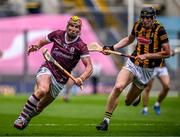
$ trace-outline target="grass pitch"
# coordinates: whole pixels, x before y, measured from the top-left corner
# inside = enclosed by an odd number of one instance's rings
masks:
[[[100,132],[95,129],[95,126],[103,120],[105,106],[107,98],[107,95],[98,95],[94,96],[92,95],[90,96],[72,96],[71,101],[67,103],[63,102],[59,97],[51,104],[38,116],[32,119],[32,120],[27,128],[21,131],[14,128],[13,125],[14,120],[16,119],[26,101],[29,96],[11,96],[7,97],[3,96],[0,96],[0,136],[180,136],[180,97],[167,97],[164,101],[162,105],[161,111],[161,115],[157,116],[152,110],[152,106],[156,98],[152,97],[150,99],[149,113],[146,117],[141,114],[142,107],[142,103],[137,107],[128,106],[130,107],[124,106],[124,97],[120,97],[120,102],[118,106],[111,119],[109,129],[107,132]]]

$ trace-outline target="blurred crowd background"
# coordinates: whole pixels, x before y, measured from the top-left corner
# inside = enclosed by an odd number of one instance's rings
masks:
[[[96,41],[105,45],[113,45],[121,39],[129,34],[133,24],[138,19],[141,8],[145,5],[149,5],[153,7],[157,10],[157,18],[165,27],[169,36],[170,44],[173,49],[180,46],[180,0],[0,0],[0,48],[3,52],[3,56],[0,60],[0,94],[10,94],[31,92],[33,91],[34,77],[37,70],[43,61],[41,50],[28,57],[26,55],[26,51],[28,46],[47,34],[53,30],[66,28],[66,23],[70,16],[75,15],[80,16],[83,20],[82,37],[85,42],[88,43]],[[98,77],[99,84],[97,92],[100,93],[109,93],[115,81],[115,78],[119,70],[123,65],[126,60],[126,58],[114,55],[106,56],[99,53],[91,53],[94,66],[99,66],[93,75]],[[180,54],[177,54],[173,57],[167,59],[167,64],[171,78],[171,90],[180,93],[180,83],[179,85],[180,77]],[[91,78],[85,84],[84,94],[90,94],[94,92],[92,87]],[[132,45],[119,51],[130,54],[134,47],[134,45]],[[157,90],[160,88],[160,84],[157,82],[152,89]],[[75,70],[76,76],[82,70]],[[74,93],[79,90],[80,89],[74,88]],[[51,49],[49,45],[47,48]]]

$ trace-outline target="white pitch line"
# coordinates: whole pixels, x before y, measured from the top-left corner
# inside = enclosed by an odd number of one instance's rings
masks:
[[[63,126],[61,125],[68,126],[95,126],[98,124],[74,124],[70,123],[66,124],[56,124],[50,123],[52,124],[49,123],[45,123],[47,124],[30,124],[30,126],[49,126],[49,127],[53,126],[51,127],[56,126]],[[113,124],[113,123],[109,125],[114,126],[152,126],[157,125],[156,123],[152,124],[154,123],[140,123],[142,124],[138,123],[124,124]],[[180,123],[173,123],[175,124],[171,125],[172,126],[180,126]],[[165,124],[157,124],[159,125],[163,125]]]

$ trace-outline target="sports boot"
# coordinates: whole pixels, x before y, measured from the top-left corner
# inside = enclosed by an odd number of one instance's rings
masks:
[[[135,106],[136,106],[140,103],[141,99],[141,95],[139,95],[138,98],[137,98],[134,100],[132,105]]]
[[[19,115],[18,119],[15,120],[14,125],[15,128],[22,130],[27,126],[30,121],[30,117],[29,119],[27,118],[28,119],[24,119],[20,116]]]
[[[97,130],[106,131],[108,130],[108,124],[106,120],[103,121],[98,125],[96,127]]]
[[[154,104],[153,108],[156,114],[159,115],[160,115],[160,106],[155,106]]]

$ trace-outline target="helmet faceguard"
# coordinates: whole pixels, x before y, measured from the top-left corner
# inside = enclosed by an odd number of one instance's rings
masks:
[[[144,7],[141,11],[140,16],[140,20],[145,28],[151,28],[153,25],[155,21],[156,16],[156,12],[154,8],[150,7]]]
[[[156,16],[156,12],[154,8],[150,7],[144,7],[141,11],[140,18],[143,19],[145,18],[150,19],[148,18],[154,19]]]
[[[72,39],[73,39],[80,35],[82,24],[82,23],[81,19],[77,16],[72,16],[67,23],[66,29],[68,37]]]

